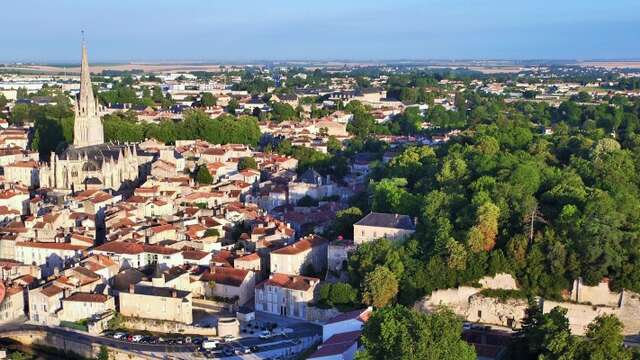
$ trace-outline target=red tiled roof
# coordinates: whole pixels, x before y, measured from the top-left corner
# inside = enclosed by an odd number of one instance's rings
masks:
[[[182,254],[184,259],[193,260],[200,260],[206,257],[209,253],[205,252],[206,251],[194,250],[183,250]]]
[[[156,234],[162,232],[171,230],[175,230],[174,226],[170,224],[166,224],[164,225],[155,226],[150,228],[149,229],[149,230]]]
[[[58,250],[73,250],[77,251],[80,250],[84,250],[88,248],[88,246],[77,245],[73,245],[68,243],[63,243],[41,242],[16,242],[16,246],[30,247],[35,248],[45,249]]]
[[[295,290],[306,291],[310,289],[313,282],[318,283],[320,279],[312,277],[308,277],[295,275],[291,275],[279,273],[272,273],[270,278],[264,281],[261,285],[267,285],[286,288]]]
[[[14,281],[19,281],[23,282],[27,285],[29,285],[33,283],[38,280],[34,276],[27,274],[26,274],[14,279]]]
[[[77,240],[88,243],[89,244],[93,244],[94,242],[93,238],[79,234],[73,233],[71,236],[71,238]]]
[[[133,255],[141,253],[145,251],[143,244],[117,241],[111,241],[113,242],[108,242],[94,249],[94,250],[114,253],[125,254],[129,254]]]
[[[368,320],[372,312],[370,308],[364,308],[366,309],[361,309],[348,312],[342,313],[333,318],[329,319],[325,324],[330,324],[343,321],[356,319],[364,323]]]
[[[258,253],[252,253],[235,259],[236,263],[238,261],[253,261],[260,260],[260,255],[259,257]]]
[[[361,331],[353,331],[349,332],[336,334],[330,337],[325,343],[321,344],[317,351],[310,355],[309,359],[320,358],[339,355],[342,354],[350,348],[357,341],[361,334]]]
[[[20,161],[7,165],[4,166],[7,167],[12,167],[31,168],[38,168],[39,166],[37,162],[32,160],[28,161]]]
[[[310,249],[317,246],[327,243],[327,240],[317,235],[310,235],[292,244],[272,252],[274,254],[293,255],[301,253]]]
[[[6,296],[12,296],[23,292],[23,288],[21,286],[13,285],[15,286],[7,287],[6,289],[6,293],[5,291]]]
[[[239,287],[247,276],[249,272],[248,270],[231,268],[229,267],[212,267],[211,271],[206,273],[202,275],[201,280],[205,281],[209,281],[213,280],[217,284],[221,284],[230,286]]]
[[[180,252],[180,250],[159,245],[143,245],[144,251],[150,253],[169,255],[174,254]]]
[[[58,294],[62,292],[63,292],[63,288],[61,288],[55,285],[49,285],[51,286],[44,287],[41,289],[41,293],[48,297],[50,297]]]
[[[212,261],[217,264],[221,264],[224,266],[231,266],[231,262],[233,261],[234,257],[234,256],[230,251],[226,250],[221,250],[214,256]]]
[[[109,296],[103,294],[89,293],[77,292],[64,299],[64,301],[87,302],[102,303],[106,302],[109,298]]]

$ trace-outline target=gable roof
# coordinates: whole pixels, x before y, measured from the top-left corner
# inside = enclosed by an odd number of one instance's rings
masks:
[[[366,308],[364,309],[360,309],[342,313],[328,320],[324,325],[350,320],[357,320],[364,323],[368,320],[372,312],[372,308]]]
[[[319,236],[314,234],[315,235],[310,235],[292,244],[271,252],[273,254],[286,255],[296,255],[308,250],[314,247],[322,245],[327,243],[327,240]]]
[[[408,215],[395,214],[387,213],[381,213],[371,212],[363,218],[353,225],[366,226],[379,227],[400,229],[411,230],[415,230],[415,226],[411,219]]]
[[[77,292],[62,300],[65,301],[82,302],[105,303],[109,298],[109,296],[103,294],[91,293]]]
[[[247,270],[228,267],[212,267],[210,272],[208,272],[202,275],[201,280],[205,281],[209,281],[213,280],[216,284],[229,285],[227,286],[239,287],[243,282],[249,273],[249,271]]]
[[[306,291],[310,289],[313,285],[319,283],[320,279],[312,277],[308,277],[296,275],[291,275],[280,273],[272,273],[268,279],[261,283],[258,287],[266,285],[291,289],[295,290]]]
[[[346,351],[358,340],[361,334],[361,331],[353,331],[349,332],[336,334],[332,336],[324,343],[320,345],[317,351],[310,355],[308,359],[321,358],[343,354]]]
[[[113,253],[134,255],[142,253],[145,249],[143,244],[118,241],[112,241],[99,246],[94,249],[96,251],[101,251]]]

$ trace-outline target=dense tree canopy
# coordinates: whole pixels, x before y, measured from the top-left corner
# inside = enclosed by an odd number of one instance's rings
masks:
[[[580,105],[569,100],[556,109],[543,105],[524,103],[508,104],[499,99],[465,92],[466,115],[470,126],[459,136],[438,148],[408,147],[383,167],[374,171],[368,190],[367,205],[374,211],[403,213],[418,219],[418,228],[413,241],[390,248],[379,246],[356,251],[351,257],[354,284],[359,286],[374,266],[357,267],[365,250],[379,253],[366,256],[377,265],[383,265],[391,254],[402,254],[405,268],[411,268],[411,277],[390,268],[399,282],[398,302],[408,304],[435,289],[475,283],[482,276],[503,272],[514,274],[526,293],[557,299],[577,276],[592,286],[607,276],[613,289],[626,288],[640,292],[640,215],[636,210],[640,204],[640,179],[637,168],[640,164],[640,101],[627,102],[623,105]],[[548,136],[537,130],[542,126],[552,126],[555,132]],[[345,229],[338,218],[336,228]]]
[[[169,144],[173,143],[177,140],[185,140],[202,139],[214,144],[240,143],[241,144],[256,145],[260,138],[260,131],[256,119],[249,116],[241,116],[237,118],[227,115],[212,119],[204,112],[197,110],[190,110],[185,113],[182,121],[163,120],[158,124],[145,124],[137,122],[134,114],[118,113],[102,118],[105,129],[105,139],[111,141],[141,141],[147,138],[153,138]]]
[[[452,312],[442,311],[427,315],[401,306],[390,306],[376,311],[364,326],[362,340],[364,350],[356,354],[356,360],[385,360],[389,359],[410,360],[472,360],[477,358],[472,346],[466,343],[461,339],[462,323]]]

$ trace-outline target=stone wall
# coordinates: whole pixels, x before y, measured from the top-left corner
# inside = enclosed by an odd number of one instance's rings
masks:
[[[323,322],[333,318],[342,313],[335,308],[323,309],[316,307],[311,306],[307,306],[306,311],[306,321],[312,321]]]
[[[98,356],[100,349],[100,344],[93,343],[91,344],[80,341],[76,341],[65,336],[49,332],[32,330],[30,331],[24,331],[8,334],[7,337],[20,343],[29,346],[36,345],[46,347],[53,348],[66,353],[73,353],[81,356],[85,358],[92,359]],[[110,347],[107,347],[110,356],[110,360],[132,360],[153,359],[154,357],[143,354]]]
[[[468,287],[464,286],[458,288],[438,290],[427,296],[415,304],[415,308],[420,311],[431,312],[441,306],[445,306],[468,321],[485,323],[516,328],[520,327],[528,306],[527,301],[523,299],[504,299],[490,298],[480,294],[481,289],[502,289],[517,290],[517,285],[512,276],[507,274],[498,274],[494,277],[486,277],[480,280],[481,288]],[[548,300],[540,300],[543,312],[547,313],[557,306],[567,309],[567,316],[572,333],[576,335],[584,335],[589,324],[599,316],[609,314],[616,315],[624,325],[623,334],[628,335],[637,335],[640,331],[640,294],[625,290],[619,293],[610,292],[607,281],[602,282],[596,286],[584,286],[580,280],[576,280],[570,296],[571,302],[559,302]]]
[[[526,299],[500,299],[487,297],[477,294],[470,297],[468,310],[466,314],[466,320],[473,322],[477,322],[497,325],[517,329],[521,328],[522,320],[525,316],[528,307],[528,303]]]
[[[622,292],[620,310],[617,317],[623,322],[624,326],[623,334],[628,335],[637,335],[640,331],[640,294],[626,290]]]
[[[188,325],[183,323],[160,320],[139,318],[125,317],[122,326],[123,328],[139,330],[172,334],[185,334],[205,336],[217,336],[217,328],[205,328]]]
[[[572,334],[577,335],[584,335],[587,327],[597,316],[609,314],[618,315],[618,309],[616,308],[604,306],[599,306],[566,302],[560,302],[545,300],[542,307],[543,313],[547,313],[556,307],[567,309],[567,316]]]
[[[618,307],[620,305],[621,293],[610,292],[608,281],[603,281],[595,286],[587,286],[583,284],[581,278],[574,281],[571,293],[571,300],[580,303],[586,303],[596,305],[602,305]]]

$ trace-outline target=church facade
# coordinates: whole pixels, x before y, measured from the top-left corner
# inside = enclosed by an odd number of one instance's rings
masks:
[[[139,176],[140,159],[136,145],[113,144],[105,143],[103,127],[100,115],[100,106],[93,93],[86,48],[83,43],[82,50],[81,77],[80,92],[75,101],[74,144],[60,154],[52,152],[48,164],[42,164],[40,171],[40,187],[66,191],[79,191],[90,188],[109,189],[118,190],[130,183],[136,182]]]

